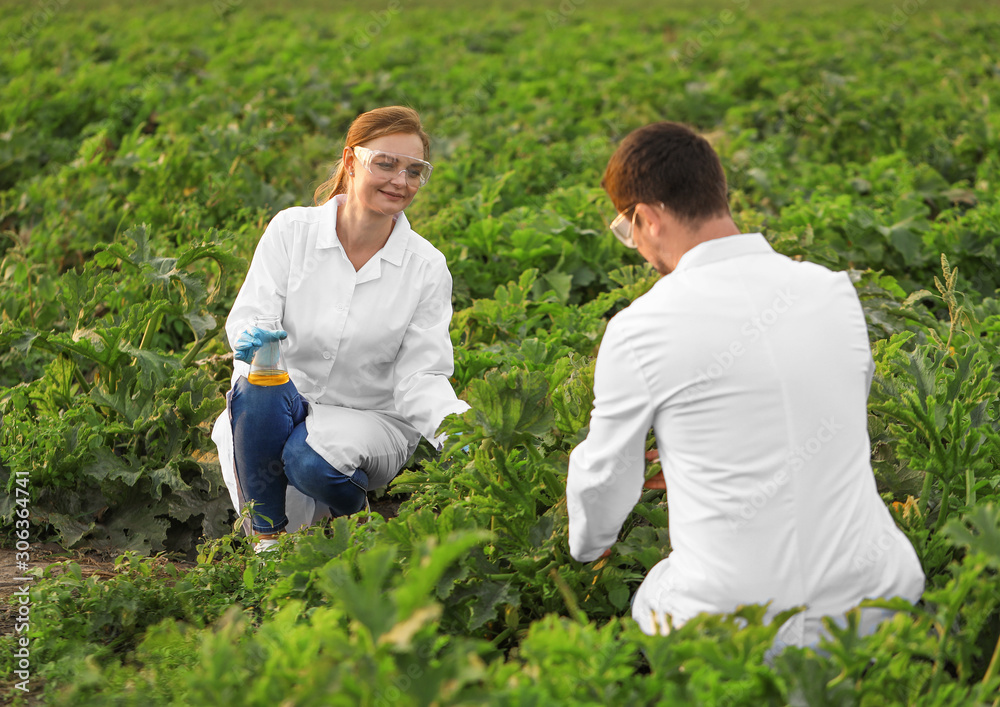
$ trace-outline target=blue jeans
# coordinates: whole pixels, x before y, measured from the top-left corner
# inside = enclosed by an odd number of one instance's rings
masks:
[[[261,386],[250,384],[246,377],[239,377],[231,392],[230,402],[236,474],[244,501],[255,501],[255,511],[251,521],[253,530],[258,533],[273,533],[283,529],[288,522],[285,512],[285,496],[288,482],[303,493],[328,506],[334,517],[356,513],[365,506],[368,478],[364,471],[357,469],[352,477],[348,477],[328,463],[306,443],[306,424],[307,402],[302,398],[291,381],[279,386]]]

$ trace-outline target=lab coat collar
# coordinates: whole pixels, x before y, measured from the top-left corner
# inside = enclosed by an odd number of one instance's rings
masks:
[[[749,233],[728,236],[700,243],[682,255],[673,272],[677,272],[745,255],[774,253],[773,249],[761,233]]]
[[[395,225],[385,245],[376,253],[375,257],[389,262],[396,266],[401,265],[409,240],[411,229],[404,213],[399,212]],[[346,200],[346,195],[340,194],[335,196],[319,207],[322,211],[320,220],[321,228],[316,242],[317,248],[326,248],[333,247],[343,249],[336,232],[336,218],[337,210]]]

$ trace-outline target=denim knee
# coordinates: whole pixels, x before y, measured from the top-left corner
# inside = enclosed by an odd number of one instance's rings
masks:
[[[239,377],[234,385],[230,397],[230,412],[232,421],[235,469],[243,502],[254,501],[256,511],[250,522],[256,532],[273,532],[284,528],[287,523],[285,508],[286,480],[281,460],[282,451],[291,431],[306,418],[307,405],[291,381],[279,386],[268,387],[253,385],[244,377]]]
[[[264,414],[271,418],[276,414],[280,416],[287,413],[294,426],[304,420],[308,409],[305,400],[301,398],[292,380],[277,386],[264,386],[251,384],[246,377],[240,376],[233,386],[230,404],[232,408],[236,407],[251,414]]]
[[[305,442],[307,434],[304,422],[293,430],[286,443],[282,456],[286,478],[295,488],[329,507],[334,516],[348,515],[364,508],[367,492],[367,477],[361,469],[355,471],[354,477],[348,477],[331,465]]]

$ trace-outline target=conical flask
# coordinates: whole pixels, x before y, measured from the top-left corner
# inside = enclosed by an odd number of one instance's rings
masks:
[[[281,385],[289,381],[289,377],[282,353],[280,340],[266,340],[255,353],[251,363],[251,368],[248,380],[251,384],[265,386]],[[254,319],[254,325],[264,330],[271,331],[277,331],[281,329],[280,319],[276,316],[262,317]]]

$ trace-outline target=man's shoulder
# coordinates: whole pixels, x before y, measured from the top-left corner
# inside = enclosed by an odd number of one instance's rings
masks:
[[[833,270],[821,264],[807,261],[800,261],[788,258],[786,269],[788,283],[807,296],[825,298],[836,292],[840,295],[849,294],[856,298],[856,292],[848,272]]]
[[[833,270],[821,264],[792,258],[769,248],[767,250],[741,253],[733,257],[720,259],[701,266],[673,273],[657,283],[661,296],[676,296],[688,289],[703,290],[707,284],[721,289],[759,285],[766,287],[774,283],[775,279],[785,279],[820,285],[824,283],[848,281],[846,272]]]
[[[844,288],[854,290],[847,272],[832,270],[818,263],[799,261],[772,251],[719,262],[712,266],[674,272],[659,279],[650,289],[613,317],[608,326],[623,331],[635,327],[641,329],[648,327],[651,319],[666,325],[674,316],[689,321],[691,316],[712,306],[706,302],[706,293],[710,292],[724,299],[740,298],[760,290],[772,290],[793,284],[798,291],[818,296]]]
[[[648,331],[651,317],[658,321],[662,321],[670,316],[670,310],[683,306],[676,295],[676,288],[672,288],[668,281],[669,275],[657,281],[649,291],[633,300],[629,305],[611,317],[606,328],[604,338],[619,336],[627,337],[644,331]]]
[[[674,273],[660,278],[649,290],[635,299],[632,303],[612,317],[612,321],[618,318],[622,323],[654,314],[659,317],[668,316],[671,310],[681,309],[689,305],[688,300],[693,297],[691,282],[679,273]]]

